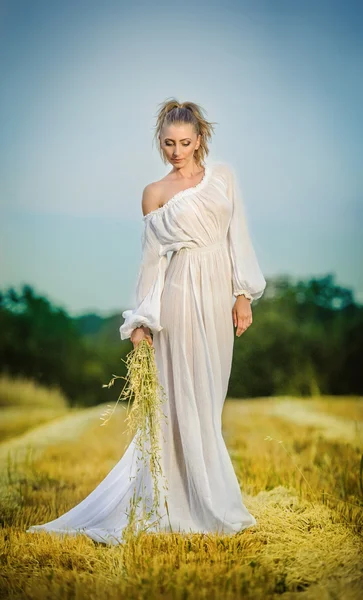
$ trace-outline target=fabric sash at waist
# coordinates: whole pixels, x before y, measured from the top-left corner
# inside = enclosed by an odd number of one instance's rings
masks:
[[[184,246],[180,248],[176,252],[176,254],[180,254],[182,252],[200,253],[209,252],[218,249],[226,248],[227,250],[227,244],[226,240],[223,240],[218,242],[204,246],[200,246],[188,247]]]

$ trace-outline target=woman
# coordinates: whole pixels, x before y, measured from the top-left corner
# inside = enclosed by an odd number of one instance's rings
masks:
[[[130,338],[135,347],[143,338],[154,345],[159,379],[166,393],[167,401],[164,411],[167,418],[162,424],[161,455],[162,469],[168,485],[167,499],[168,514],[159,521],[157,529],[163,531],[233,533],[255,525],[257,521],[244,505],[240,488],[221,431],[221,418],[231,370],[234,330],[239,337],[252,323],[251,303],[262,296],[266,283],[258,263],[249,235],[238,185],[233,170],[224,163],[204,164],[213,127],[203,116],[202,109],[194,103],[179,104],[175,99],[164,103],[159,110],[155,134],[164,162],[172,164],[173,169],[166,177],[145,187],[142,199],[144,228],[143,239],[143,254],[136,287],[136,308],[123,311],[124,322],[120,328],[121,339]],[[43,530],[74,534],[81,531],[95,540],[113,544],[120,543],[123,530],[127,523],[126,509],[138,482],[134,438],[121,459],[106,477],[86,499],[62,516],[49,523],[31,527],[28,531]],[[169,263],[166,254],[172,252]]]

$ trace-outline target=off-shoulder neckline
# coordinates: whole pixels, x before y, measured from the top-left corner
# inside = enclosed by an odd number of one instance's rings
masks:
[[[151,211],[142,217],[144,221],[157,214],[161,214],[168,208],[166,207],[170,208],[170,205],[175,203],[178,199],[189,194],[197,192],[203,188],[209,179],[212,169],[207,163],[204,167],[204,174],[200,182],[194,186],[189,187],[176,193],[165,203],[161,206]]]

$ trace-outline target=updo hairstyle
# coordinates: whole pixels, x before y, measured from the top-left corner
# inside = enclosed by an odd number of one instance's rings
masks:
[[[205,117],[203,108],[197,104],[192,102],[187,102],[179,103],[174,97],[159,104],[159,108],[156,115],[156,124],[155,128],[154,139],[157,143],[158,149],[162,159],[165,164],[168,162],[165,156],[160,139],[162,128],[166,125],[183,123],[193,125],[196,135],[201,135],[200,145],[194,152],[195,160],[198,166],[203,167],[206,156],[209,154],[208,143],[211,139],[214,132],[214,128],[212,122],[207,121]]]

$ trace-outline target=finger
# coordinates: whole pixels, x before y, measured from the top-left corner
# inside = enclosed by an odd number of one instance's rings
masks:
[[[248,319],[244,319],[240,318],[238,320],[238,327],[236,333],[236,334],[238,337],[249,327],[249,323]]]

